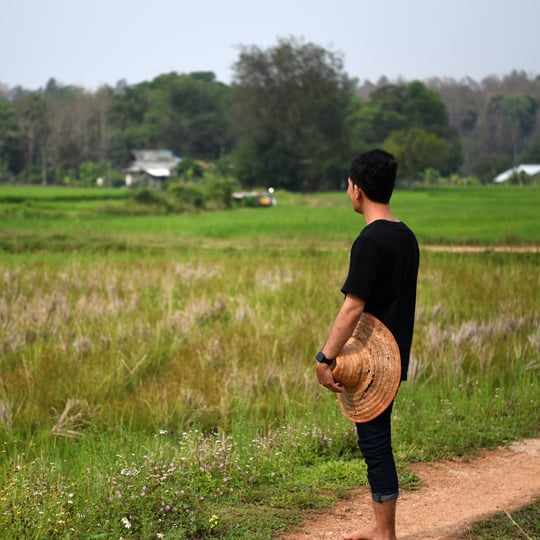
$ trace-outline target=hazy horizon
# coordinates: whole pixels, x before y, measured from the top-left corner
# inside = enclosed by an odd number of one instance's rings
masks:
[[[44,87],[52,77],[60,84],[79,86],[92,91],[103,85],[114,86],[123,79],[130,85],[150,80],[163,73],[176,72],[213,71],[219,81],[229,84],[233,76],[232,66],[238,58],[241,46],[273,47],[282,38],[293,37],[319,45],[342,55],[348,77],[375,83],[383,76],[391,80],[427,80],[433,77],[459,80],[469,78],[479,82],[490,76],[504,77],[514,71],[524,72],[533,77],[540,73],[540,37],[536,26],[540,16],[540,3],[536,0],[514,0],[510,9],[504,0],[444,0],[437,2],[426,0],[411,0],[407,2],[384,0],[375,5],[364,0],[336,0],[330,4],[321,0],[276,1],[264,4],[233,0],[226,4],[210,0],[200,0],[196,3],[168,0],[155,0],[151,4],[137,0],[83,0],[75,4],[59,0],[4,0],[0,46],[3,52],[0,61],[0,82],[12,88],[18,86],[32,90]]]

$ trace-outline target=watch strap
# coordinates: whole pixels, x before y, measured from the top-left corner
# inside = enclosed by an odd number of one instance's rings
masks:
[[[328,359],[322,351],[319,351],[316,356],[316,358],[317,362],[326,364],[330,366],[331,365],[334,363],[334,359]]]

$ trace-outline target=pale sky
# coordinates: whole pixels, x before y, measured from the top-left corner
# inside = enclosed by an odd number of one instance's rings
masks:
[[[130,84],[148,81],[161,74],[171,72],[213,71],[221,82],[230,83],[233,75],[232,66],[239,57],[238,45],[254,45],[265,48],[276,45],[279,38],[296,37],[342,54],[346,73],[351,77],[375,82],[383,75],[390,79],[423,80],[434,76],[458,79],[468,76],[478,81],[489,75],[503,76],[514,70],[522,70],[533,76],[540,75],[540,0],[163,0],[0,0],[0,82],[10,87],[19,85],[32,90],[43,87],[52,76],[60,83],[80,86],[93,91],[104,83],[113,86],[123,78]]]

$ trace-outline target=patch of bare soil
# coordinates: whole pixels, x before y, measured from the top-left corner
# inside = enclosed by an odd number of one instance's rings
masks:
[[[492,451],[483,450],[474,460],[415,464],[410,468],[423,481],[423,487],[417,491],[402,491],[398,500],[397,515],[397,535],[400,540],[418,540],[423,539],[454,540],[460,538],[473,523],[504,511],[510,513],[540,498],[540,438],[524,440]],[[344,532],[363,527],[369,522],[371,515],[371,501],[368,489],[364,487],[352,492],[349,499],[339,502],[333,510],[325,514],[312,516],[298,529],[282,537],[282,540],[328,540],[341,539]]]

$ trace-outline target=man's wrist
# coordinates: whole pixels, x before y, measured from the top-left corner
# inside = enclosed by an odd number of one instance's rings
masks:
[[[334,363],[335,359],[333,359],[327,358],[325,354],[321,351],[319,351],[316,356],[316,359],[318,363],[325,364],[329,366],[330,366]]]

